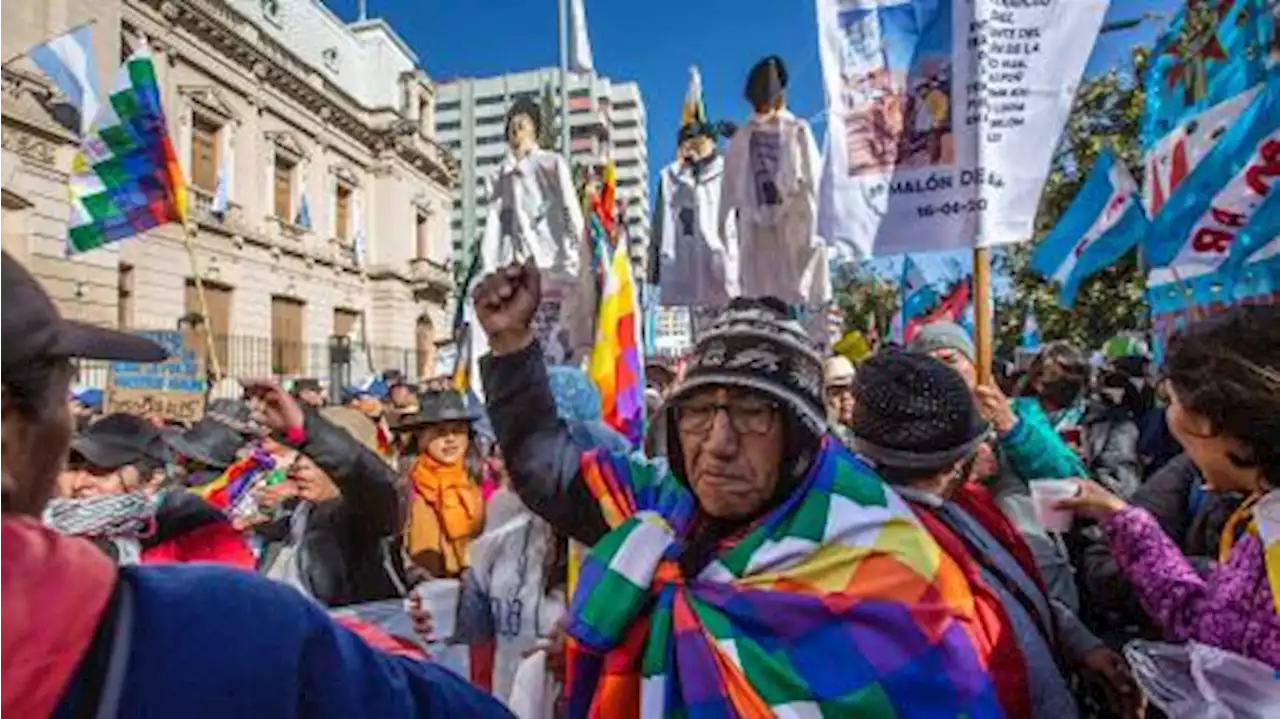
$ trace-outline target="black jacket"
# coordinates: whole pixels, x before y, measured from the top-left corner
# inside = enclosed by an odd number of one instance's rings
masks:
[[[1086,463],[1093,477],[1114,493],[1127,500],[1136,492],[1143,479],[1142,467],[1138,451],[1139,428],[1131,413],[1126,408],[1094,404],[1082,421],[1085,428]]]
[[[314,598],[330,607],[404,596],[403,566],[399,559],[400,501],[396,475],[388,464],[345,431],[314,413],[308,413],[305,425],[306,441],[297,449],[308,457],[333,480],[341,492],[341,498],[311,505],[298,551],[302,555],[303,582]],[[289,536],[290,522],[286,519],[259,530],[272,543],[263,554],[262,567],[267,567]]]
[[[536,342],[520,352],[503,356],[486,356],[481,361],[481,372],[487,399],[487,407],[514,489],[528,507],[560,532],[589,546],[595,544],[609,529],[597,503],[580,479],[580,457],[584,448],[575,443],[566,424],[558,418],[555,401],[550,389],[540,347]]]

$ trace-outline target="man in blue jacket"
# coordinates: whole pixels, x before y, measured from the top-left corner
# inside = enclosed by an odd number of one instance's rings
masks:
[[[36,521],[66,460],[72,425],[67,399],[76,357],[147,363],[162,360],[166,354],[158,345],[126,334],[63,320],[40,285],[6,252],[0,284],[3,295],[3,448],[2,583],[0,712],[15,717],[137,716],[180,717],[355,717],[510,716],[500,704],[440,667],[378,652],[330,620],[323,609],[293,589],[240,570],[211,566],[117,566],[85,540],[59,536]],[[267,396],[278,420],[290,420],[286,439],[295,444],[306,442],[301,416],[289,417]]]

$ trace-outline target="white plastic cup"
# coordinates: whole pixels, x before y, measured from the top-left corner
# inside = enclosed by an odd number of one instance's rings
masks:
[[[414,590],[421,600],[422,605],[431,615],[433,630],[433,640],[442,641],[450,639],[455,634],[460,594],[460,581],[455,579],[434,579],[418,585]]]
[[[1060,509],[1054,506],[1058,501],[1075,496],[1080,491],[1076,480],[1055,479],[1031,480],[1030,487],[1037,522],[1047,531],[1060,533],[1069,531],[1073,522],[1074,512],[1070,510]]]

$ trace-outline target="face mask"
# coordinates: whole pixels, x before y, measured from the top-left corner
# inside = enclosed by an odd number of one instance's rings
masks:
[[[1107,404],[1111,406],[1116,406],[1120,405],[1124,398],[1124,392],[1123,388],[1113,387],[1101,389],[1098,396]]]
[[[1041,383],[1039,394],[1042,398],[1060,407],[1065,407],[1071,404],[1079,394],[1081,386],[1078,382],[1064,378],[1060,378]]]

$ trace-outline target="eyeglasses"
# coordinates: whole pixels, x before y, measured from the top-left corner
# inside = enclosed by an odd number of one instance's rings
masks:
[[[838,386],[829,386],[825,388],[825,396],[829,399],[846,396],[851,397],[855,394],[852,385],[840,385]]]
[[[694,401],[679,405],[677,409],[677,426],[682,431],[696,434],[709,432],[719,411],[723,410],[729,418],[730,425],[737,434],[765,435],[772,430],[778,408],[776,403],[746,400],[722,403],[707,401]]]

